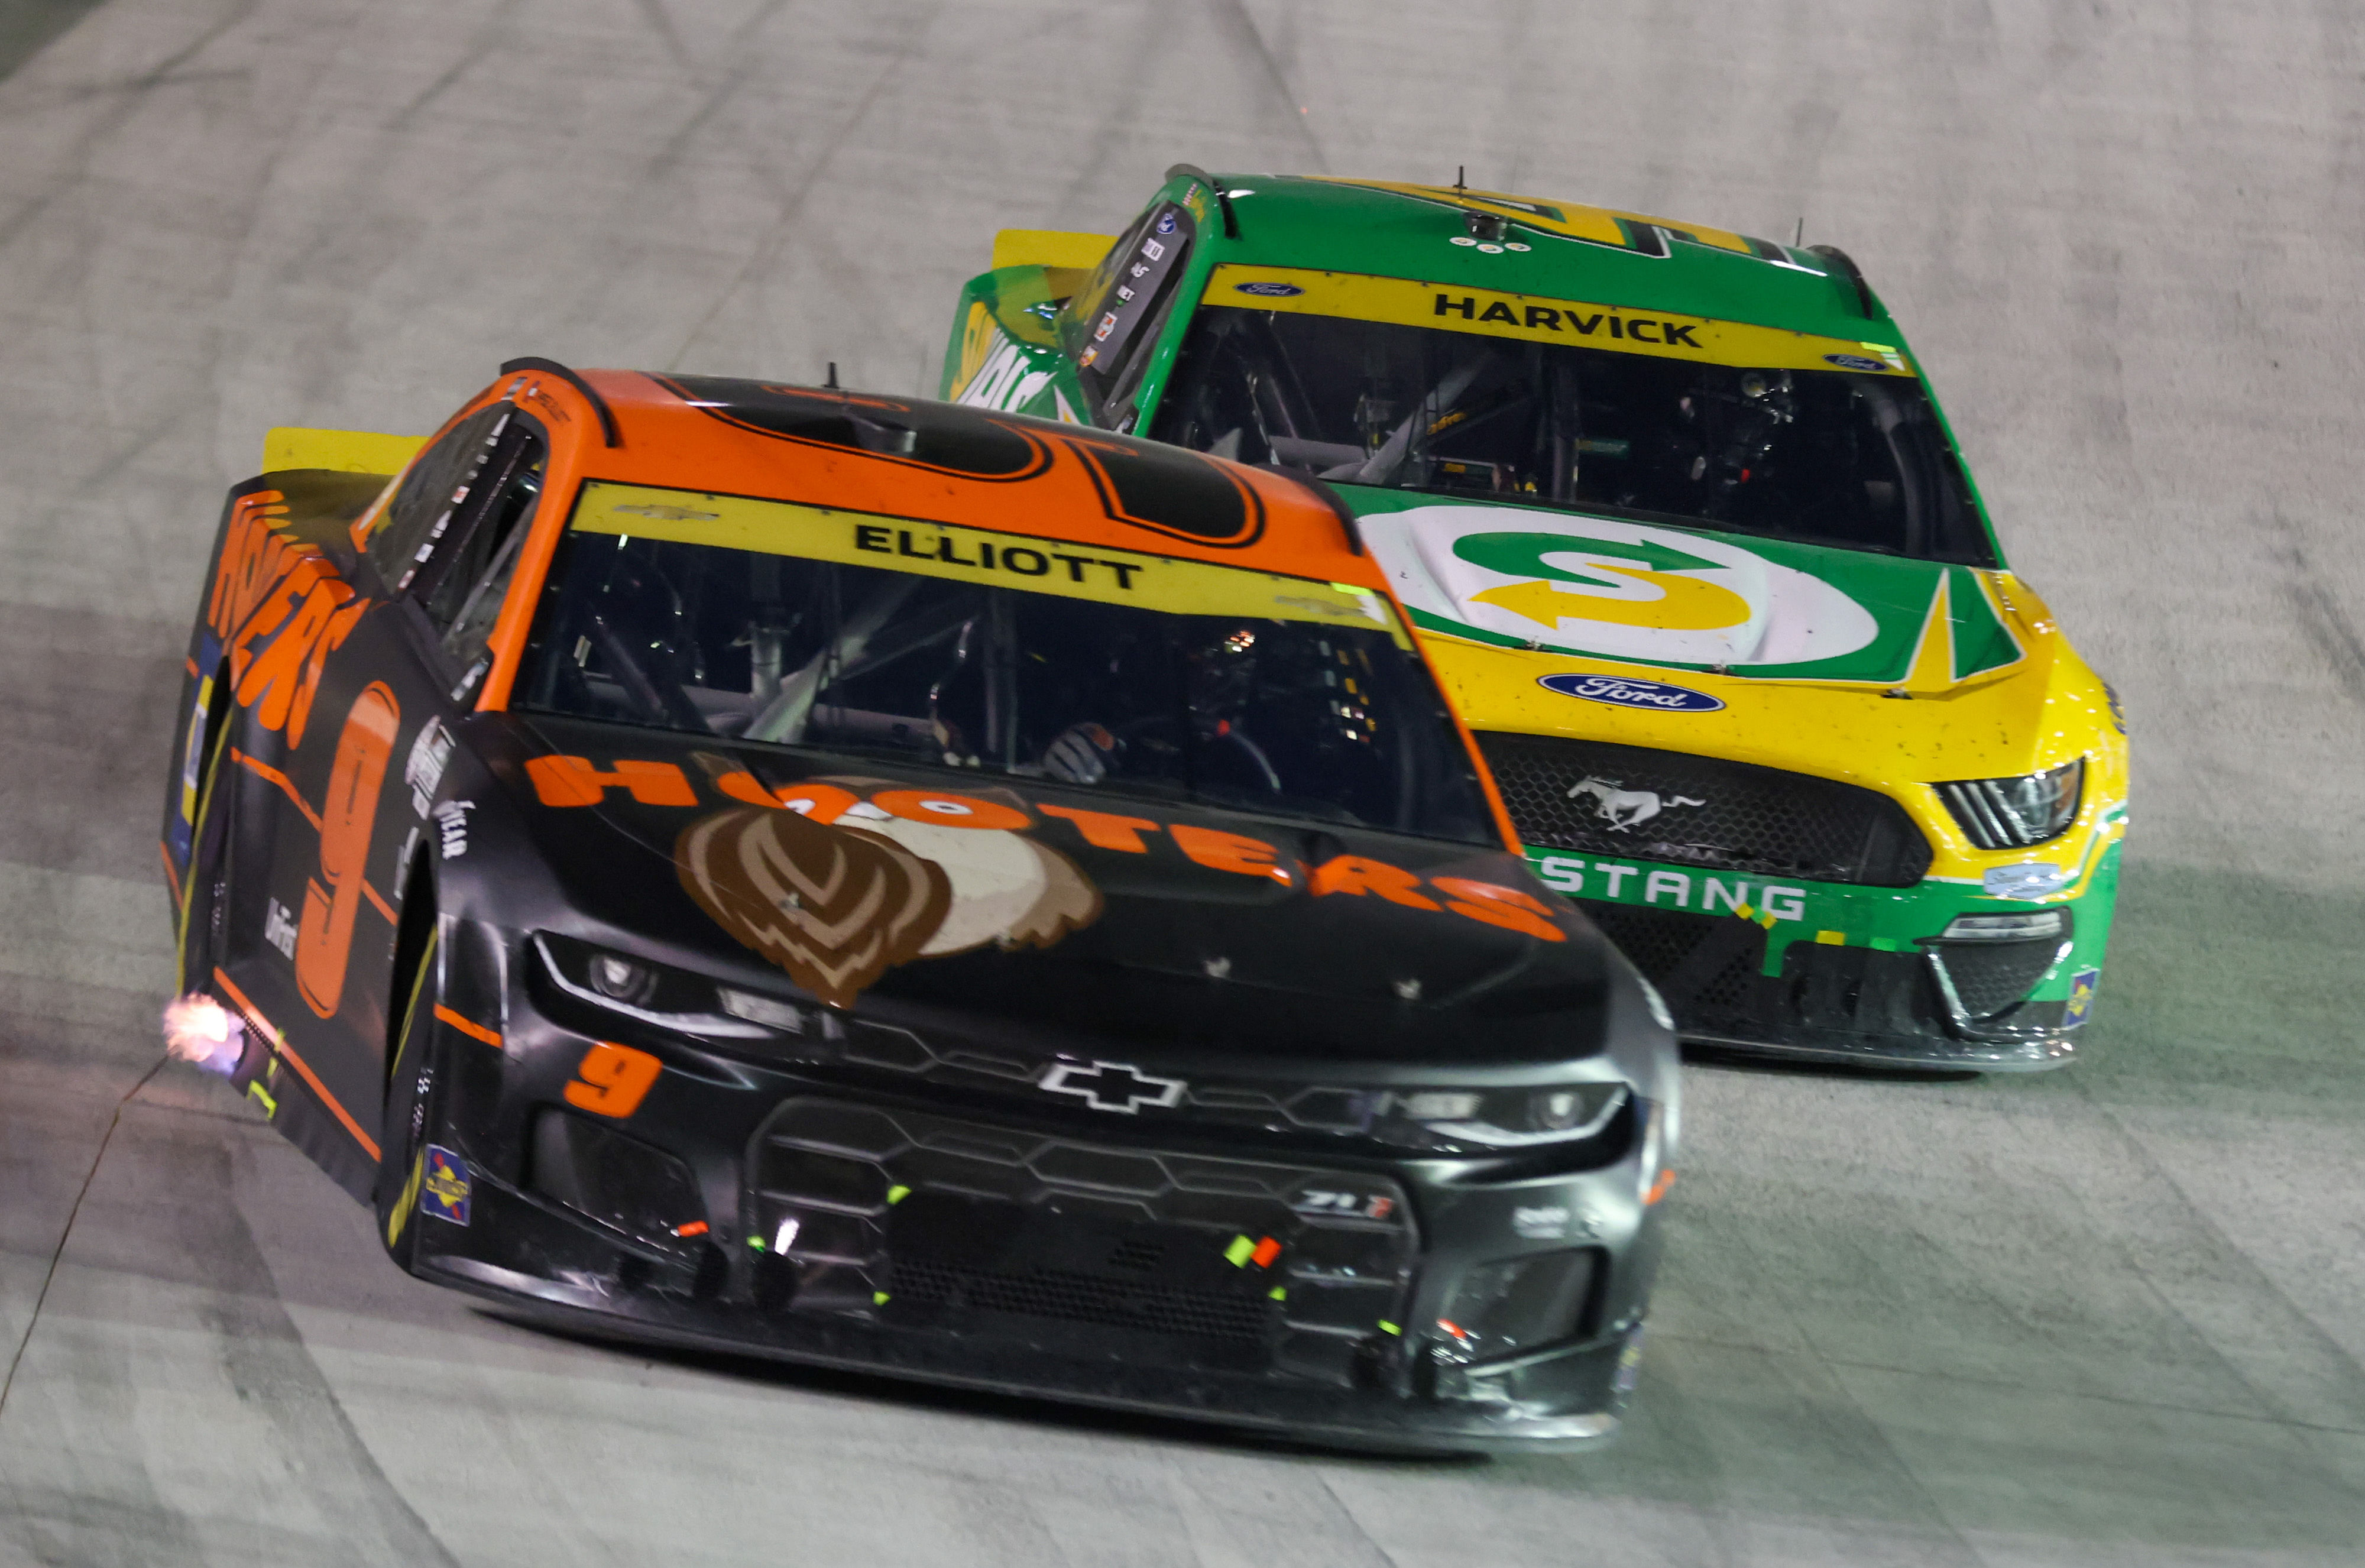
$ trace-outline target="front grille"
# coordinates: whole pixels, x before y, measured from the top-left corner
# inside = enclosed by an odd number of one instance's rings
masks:
[[[2036,941],[2010,942],[1945,943],[1937,947],[1938,956],[1965,1014],[1975,1019],[1991,1018],[2023,1000],[2055,963],[2063,944],[2049,938]]]
[[[893,1266],[891,1300],[922,1311],[961,1308],[1085,1324],[1186,1338],[1261,1343],[1272,1314],[1265,1300],[1213,1291],[1147,1290],[1134,1283],[1069,1271],[1038,1269],[1020,1273],[961,1270],[922,1259],[897,1259]]]
[[[1522,842],[1532,846],[1577,850],[1764,876],[1902,888],[1919,882],[1932,863],[1929,844],[1900,804],[1879,791],[1807,775],[1696,755],[1560,737],[1483,731],[1476,736]]]
[[[1766,941],[1765,928],[1729,914],[1717,916],[1581,900],[1578,905],[1668,1001],[1685,1027],[1704,1030],[1754,1015],[1759,1009]]]
[[[787,1101],[758,1131],[749,1151],[746,1232],[761,1243],[757,1298],[769,1310],[851,1316],[901,1327],[1093,1355],[1230,1371],[1279,1369],[1340,1383],[1350,1378],[1357,1346],[1400,1316],[1418,1244],[1405,1192],[1386,1176],[1083,1142],[1047,1132],[817,1098]]]

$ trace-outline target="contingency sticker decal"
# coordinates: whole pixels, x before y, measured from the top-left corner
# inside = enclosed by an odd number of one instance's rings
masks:
[[[2087,1020],[2099,982],[2099,969],[2088,969],[2077,973],[2072,980],[2070,995],[2064,1008],[2063,1025],[2068,1027],[2084,1024]]]
[[[1767,541],[1743,543],[1696,531],[1504,507],[1438,504],[1365,511],[1360,525],[1397,594],[1419,626],[1500,645],[1748,675],[1890,684],[1905,679],[1927,643],[1946,644],[1940,678],[1959,679],[2017,661],[2022,652],[1968,568]]]
[[[472,1181],[468,1165],[464,1157],[440,1146],[430,1145],[424,1152],[423,1178],[420,1185],[420,1209],[424,1214],[465,1226],[470,1224]]]

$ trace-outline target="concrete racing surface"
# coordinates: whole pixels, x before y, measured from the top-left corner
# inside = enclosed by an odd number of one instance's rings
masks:
[[[2356,1564],[2365,1548],[2365,558],[2354,521],[2365,442],[2365,30],[2349,3],[1974,0],[1704,6],[1263,0],[0,0],[0,1563],[1671,1564]],[[1478,183],[1846,246],[1900,318],[1949,407],[2014,560],[2124,697],[2136,744],[2136,798],[2117,940],[2080,1062],[2051,1076],[1933,1081],[1696,1066],[1668,1255],[1635,1415],[1614,1450],[1565,1458],[1407,1463],[1272,1449],[1193,1429],[579,1342],[512,1326],[387,1264],[360,1210],[213,1081],[159,1060],[155,1013],[173,982],[155,832],[182,649],[219,500],[276,422],[425,432],[510,356],[815,380],[910,392],[942,349],[955,290],[1001,226],[1115,229],[1172,162]]]

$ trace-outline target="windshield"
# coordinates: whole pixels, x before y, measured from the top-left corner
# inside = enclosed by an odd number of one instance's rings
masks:
[[[1244,462],[1293,468],[1328,480],[1459,497],[1477,497],[1978,566],[1997,564],[1952,452],[1919,381],[1867,353],[1801,353],[1795,346],[1860,348],[1784,333],[1786,363],[1756,366],[1545,340],[1576,330],[1607,342],[1606,308],[1527,307],[1523,323],[1504,302],[1487,308],[1512,328],[1495,332],[1315,313],[1296,298],[1271,309],[1212,303],[1200,307],[1150,431],[1152,438]],[[1478,298],[1403,285],[1435,296],[1443,319],[1473,312]],[[1660,342],[1671,323],[1638,318],[1636,338]],[[1253,282],[1243,290],[1308,293],[1295,284]],[[1754,340],[1777,335],[1748,328],[1727,335]],[[1709,328],[1676,325],[1680,342]]]
[[[694,734],[861,755],[1493,846],[1499,842],[1470,756],[1392,607],[1370,590],[1171,558],[782,503],[594,482],[587,486],[538,607],[512,706]]]

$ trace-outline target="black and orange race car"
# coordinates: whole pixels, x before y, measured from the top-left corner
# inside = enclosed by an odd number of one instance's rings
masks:
[[[1671,1025],[1648,984],[1520,859],[1492,788],[1351,519],[1295,476],[1015,415],[745,381],[572,370],[518,360],[432,440],[275,431],[263,474],[232,490],[202,594],[164,827],[185,991],[167,1019],[174,1048],[245,1085],[277,1126],[375,1214],[386,1248],[409,1272],[582,1328],[1384,1446],[1482,1448],[1606,1438],[1632,1383],[1676,1127]]]

